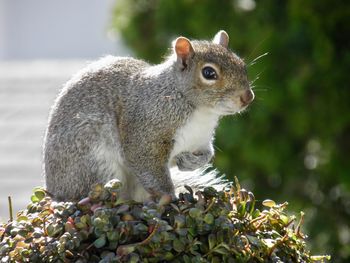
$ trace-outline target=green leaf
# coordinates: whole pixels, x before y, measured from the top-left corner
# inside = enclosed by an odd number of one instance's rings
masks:
[[[220,230],[221,231],[218,231],[216,236],[217,238],[217,242],[219,243],[223,243],[224,241],[224,231]]]
[[[38,201],[41,201],[46,195],[46,193],[43,189],[39,188],[34,190],[34,194]]]
[[[179,228],[179,227],[183,227],[185,225],[186,221],[185,216],[183,215],[175,215],[174,218],[174,225]]]
[[[187,255],[183,255],[183,257],[182,258],[185,263],[191,263],[191,260],[189,256]]]
[[[193,218],[198,218],[202,215],[202,211],[200,209],[196,208],[191,208],[189,211],[189,215]]]
[[[123,245],[118,247],[117,250],[117,254],[121,256],[123,256],[128,255],[134,251],[135,251],[135,245],[129,244],[131,245]]]
[[[117,241],[119,238],[119,234],[116,230],[112,230],[112,231],[107,232],[107,237],[109,241]]]
[[[180,236],[186,236],[188,232],[188,229],[184,228],[179,228],[181,229],[176,229],[176,233]]]
[[[16,218],[18,219],[16,219],[18,222],[23,221],[27,221],[28,219],[28,217],[23,215],[20,216]]]
[[[32,194],[34,195],[31,195],[31,200],[34,204],[35,203],[39,202],[39,200],[36,195]]]
[[[138,254],[132,253],[128,261],[130,263],[136,263],[140,262],[140,258]]]
[[[209,234],[208,238],[209,248],[210,250],[214,248],[216,245],[216,238],[215,234]]]
[[[166,252],[163,257],[164,260],[169,261],[173,259],[174,257],[174,255],[170,252]]]
[[[220,246],[216,248],[213,250],[213,252],[224,255],[226,255],[230,252],[225,248]]]
[[[275,206],[276,206],[276,205],[275,201],[274,201],[270,199],[267,199],[263,201],[262,204],[267,207],[271,208]]]
[[[222,259],[219,257],[216,256],[211,259],[211,263],[222,263]]]
[[[207,213],[204,218],[205,223],[210,224],[212,224],[214,221],[214,217],[211,213]]]
[[[180,252],[184,251],[185,247],[183,243],[178,239],[175,239],[173,242],[173,247],[175,251],[180,253]]]
[[[259,215],[260,217],[260,211],[257,209],[256,208],[252,214],[252,218],[254,219],[258,217]]]
[[[88,215],[83,215],[82,217],[81,215],[80,221],[86,224],[90,224],[91,223],[90,216]]]
[[[77,222],[79,223],[75,223],[75,227],[79,229],[82,229],[87,227],[87,225],[86,224],[82,222]]]
[[[46,229],[48,236],[53,237],[57,235],[62,231],[62,227],[61,227],[58,225],[54,223],[50,224],[46,227]]]
[[[106,237],[107,236],[103,235],[101,236],[93,242],[93,243],[96,248],[100,248],[104,246],[105,246],[106,242]]]

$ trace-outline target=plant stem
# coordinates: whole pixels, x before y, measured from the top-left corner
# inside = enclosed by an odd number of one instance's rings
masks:
[[[9,211],[10,219],[11,223],[13,220],[13,212],[12,203],[11,196],[8,196]]]

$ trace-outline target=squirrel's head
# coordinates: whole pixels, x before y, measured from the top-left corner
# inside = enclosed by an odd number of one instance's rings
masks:
[[[225,31],[222,30],[217,33],[212,41],[191,41],[184,37],[178,37],[174,42],[174,55],[176,56],[175,69],[180,82],[185,86],[187,86],[185,92],[190,100],[197,106],[202,106],[209,107],[214,111],[221,115],[226,115],[235,113],[243,110],[254,100],[254,94],[250,87],[245,64],[239,57],[228,48],[229,36]]]

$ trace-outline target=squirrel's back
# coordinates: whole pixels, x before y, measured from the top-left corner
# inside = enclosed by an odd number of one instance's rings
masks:
[[[65,85],[58,96],[50,112],[49,121],[44,140],[44,170],[47,189],[57,200],[76,200],[87,194],[92,183],[104,182],[115,177],[115,170],[122,170],[121,165],[122,161],[117,123],[117,112],[128,89],[132,88],[129,83],[134,75],[142,71],[148,64],[144,61],[126,57],[108,56],[92,63],[72,77]],[[104,179],[99,175],[107,174]]]
[[[104,116],[98,116],[98,113],[104,114],[109,111],[114,111],[115,102],[123,91],[122,89],[127,89],[130,87],[129,83],[133,75],[143,70],[148,64],[144,61],[126,57],[106,56],[97,61],[90,64],[73,76],[65,85],[56,99],[50,113],[48,131],[53,127],[57,127],[58,123],[65,122],[61,125],[66,125],[70,122],[74,123],[74,119],[79,122],[85,113],[86,118],[89,113],[91,118]]]

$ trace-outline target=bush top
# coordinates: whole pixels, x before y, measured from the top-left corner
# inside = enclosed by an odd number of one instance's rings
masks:
[[[253,194],[241,188],[236,181],[236,186],[226,191],[217,191],[210,187],[196,193],[188,186],[186,192],[180,194],[178,200],[174,201],[168,196],[164,196],[157,202],[139,203],[120,199],[118,195],[121,183],[115,179],[103,186],[97,183],[91,190],[89,196],[78,203],[53,201],[44,189],[36,188],[27,209],[18,212],[16,220],[0,225],[0,234],[1,238],[0,249],[1,262],[174,262],[324,262],[329,256],[311,256],[305,242],[306,236],[300,231],[304,215],[298,220],[293,216],[289,216],[286,212],[287,203],[277,204],[271,200],[264,200],[262,209],[255,209],[256,202]]]

